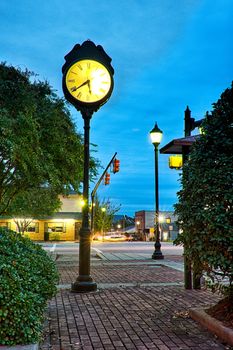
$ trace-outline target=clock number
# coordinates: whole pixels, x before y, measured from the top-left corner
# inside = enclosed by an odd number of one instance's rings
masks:
[[[76,66],[81,70],[83,70],[82,66],[79,64]]]
[[[77,96],[77,98],[81,98],[82,94],[80,91]]]
[[[73,92],[77,90],[78,89],[74,86],[69,89]]]
[[[75,79],[69,79],[68,82],[75,82]]]
[[[90,65],[91,65],[89,61],[87,64],[87,68],[90,69]]]

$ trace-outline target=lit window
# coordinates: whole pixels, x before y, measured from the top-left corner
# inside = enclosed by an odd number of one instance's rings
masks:
[[[32,233],[39,232],[39,222],[32,222],[26,227],[25,232]]]
[[[50,232],[58,232],[63,233],[61,232],[66,232],[65,224],[62,222],[50,222],[48,223],[47,224],[47,230],[45,231]]]
[[[0,227],[6,227],[10,228],[10,222],[0,222]]]

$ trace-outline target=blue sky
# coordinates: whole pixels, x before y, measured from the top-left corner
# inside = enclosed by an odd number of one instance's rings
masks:
[[[122,0],[82,1],[66,0],[35,1],[27,0],[0,0],[0,24],[1,60],[23,69],[27,68],[38,74],[39,78],[48,80],[59,96],[63,96],[61,85],[61,68],[64,63],[64,57],[76,43],[81,43],[88,39],[103,46],[106,52],[112,57],[115,85],[111,99],[93,117],[91,123],[91,142],[98,145],[98,157],[105,167],[116,151],[121,162],[119,174],[111,175],[111,182],[109,186],[100,186],[98,193],[100,198],[109,198],[112,203],[121,206],[120,213],[133,216],[136,210],[154,210],[154,150],[149,140],[149,132],[157,121],[164,134],[161,147],[175,138],[182,137],[184,126],[183,120],[185,107],[189,105],[193,116],[199,119],[203,117],[206,111],[210,111],[213,103],[218,99],[222,91],[229,87],[233,78],[233,24],[232,20],[233,0]],[[168,155],[159,155],[160,210],[172,210],[177,200],[176,194],[179,189],[179,173],[168,168]],[[71,108],[73,118],[79,131],[83,132],[83,122],[79,112]]]

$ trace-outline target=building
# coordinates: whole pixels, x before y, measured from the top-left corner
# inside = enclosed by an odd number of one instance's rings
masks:
[[[147,211],[143,210],[135,213],[135,231],[138,237],[143,240],[147,240],[154,239],[154,231],[155,215],[155,211]],[[159,211],[159,217],[160,235],[161,241],[166,241],[173,240],[177,237],[178,233],[178,228],[176,222],[177,218],[172,211]]]
[[[0,227],[7,227],[17,232],[18,230],[17,225],[17,221],[26,220],[30,222],[29,226],[28,226],[24,235],[27,236],[33,240],[39,241],[50,240],[55,240],[70,241],[77,240],[79,235],[79,230],[81,226],[81,197],[77,194],[71,194],[68,196],[61,196],[59,197],[62,203],[60,211],[42,219],[20,218],[15,218],[4,216],[0,217]]]

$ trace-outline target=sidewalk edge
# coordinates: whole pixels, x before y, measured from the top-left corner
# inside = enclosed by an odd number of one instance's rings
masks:
[[[207,314],[204,309],[198,308],[194,308],[196,309],[190,309],[189,312],[190,317],[201,324],[203,326],[216,335],[223,341],[232,346],[233,346],[233,330],[225,326],[219,321]]]

